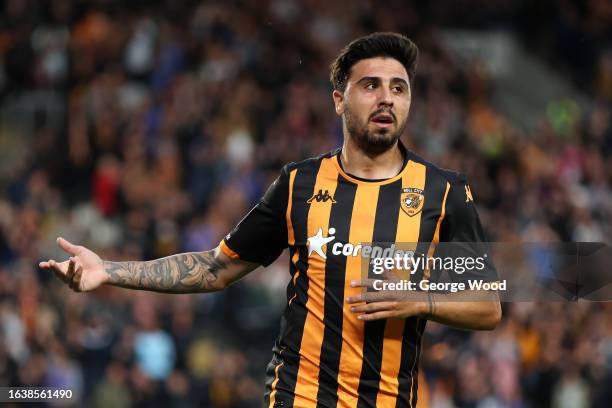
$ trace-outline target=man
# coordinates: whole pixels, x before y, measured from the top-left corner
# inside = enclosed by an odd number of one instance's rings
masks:
[[[343,120],[344,140],[342,148],[298,163],[288,164],[260,201],[215,250],[181,254],[145,262],[106,262],[88,249],[59,238],[58,245],[72,256],[62,263],[50,260],[39,265],[44,268],[50,268],[75,291],[90,291],[103,284],[171,293],[204,292],[221,290],[261,265],[267,266],[277,258],[284,248],[289,247],[291,280],[288,286],[288,301],[267,374],[266,404],[270,407],[412,407],[416,405],[418,360],[421,336],[427,319],[467,329],[493,329],[501,316],[499,301],[442,302],[443,297],[424,296],[416,300],[390,296],[376,297],[362,289],[373,285],[362,273],[362,266],[368,271],[368,262],[359,252],[362,243],[416,243],[418,251],[431,254],[437,244],[444,241],[483,242],[483,234],[465,178],[458,173],[442,170],[426,162],[404,148],[399,139],[405,128],[411,101],[410,84],[414,78],[418,49],[407,37],[393,33],[376,33],[355,40],[344,48],[331,67],[334,107]]]

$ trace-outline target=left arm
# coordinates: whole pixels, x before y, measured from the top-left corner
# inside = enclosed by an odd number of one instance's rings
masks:
[[[357,317],[366,321],[393,317],[402,318],[417,316],[462,329],[493,330],[501,320],[501,306],[497,292],[466,290],[454,293],[438,293],[430,291],[411,291],[370,291],[346,300],[351,304],[366,302],[350,308],[355,313],[365,313]],[[485,236],[474,204],[472,194],[465,177],[460,174],[456,174],[450,185],[446,205],[446,216],[442,223],[440,233],[440,242],[446,245],[445,249],[451,249],[452,256],[466,256],[475,258],[486,254],[487,249]],[[496,271],[490,259],[484,256],[485,267],[480,271],[474,271],[458,274],[450,271],[451,280],[481,279],[492,283],[498,280]],[[351,282],[356,287],[373,288],[373,281]]]
[[[363,293],[357,296],[347,298],[347,303],[356,305],[351,306],[351,311],[358,314],[357,319],[366,321],[390,318],[406,318],[416,316],[461,329],[478,330],[491,330],[495,328],[501,319],[501,308],[497,294],[493,292],[469,292],[446,294],[422,292],[378,291]],[[354,282],[352,286],[371,287],[371,282]]]
[[[449,270],[451,281],[467,283],[470,279],[494,282],[498,280],[497,273],[490,257],[486,255],[489,250],[487,240],[475,206],[471,190],[464,175],[456,173],[454,180],[450,181],[450,187],[446,203],[446,216],[441,226],[439,248],[443,251],[438,255],[449,255],[455,258],[465,257],[475,259],[482,256],[485,266],[482,270],[473,269],[460,274]],[[500,321],[502,313],[498,293],[493,291],[464,290],[460,292],[444,294],[430,291],[427,303],[427,312],[428,318],[440,323],[464,329],[485,330],[493,330]]]
[[[430,294],[428,301],[420,305],[420,309],[427,308],[423,317],[440,323],[462,329],[479,330],[493,330],[501,320],[502,313],[500,303],[496,293],[493,299],[476,301],[472,300],[468,300],[462,301],[453,299],[456,294],[451,295],[443,294]]]

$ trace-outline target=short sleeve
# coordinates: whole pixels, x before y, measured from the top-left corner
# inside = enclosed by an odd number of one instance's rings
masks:
[[[482,226],[478,215],[471,190],[465,176],[460,174],[455,181],[451,183],[447,198],[446,207],[447,216],[441,230],[441,241],[452,242],[482,242],[486,241]]]
[[[490,255],[490,248],[477,212],[471,189],[464,175],[458,174],[456,178],[451,181],[445,207],[446,215],[441,226],[440,237],[440,245],[444,256],[450,256],[463,262],[471,258],[470,264],[484,267],[461,268],[462,273],[451,273],[451,278],[461,278],[452,280],[475,279],[482,279],[486,281],[497,281],[497,274]]]
[[[288,190],[289,186],[287,165],[282,170],[280,176],[274,181],[260,200],[227,236],[220,243],[221,250],[227,255],[234,259],[238,259],[267,266],[275,260],[288,245],[287,240],[287,227],[285,215],[288,202]]]

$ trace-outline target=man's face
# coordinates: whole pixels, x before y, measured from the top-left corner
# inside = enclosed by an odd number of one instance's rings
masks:
[[[351,69],[345,92],[334,91],[333,96],[337,114],[342,116],[349,135],[364,152],[372,154],[379,154],[391,148],[397,141],[405,129],[411,100],[409,78],[406,70],[400,62],[392,58],[377,57],[362,60],[355,64]]]

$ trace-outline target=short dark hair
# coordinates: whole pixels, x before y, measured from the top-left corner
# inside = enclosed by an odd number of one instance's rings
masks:
[[[345,90],[352,66],[363,59],[378,57],[386,57],[393,58],[400,62],[405,68],[411,82],[415,76],[418,56],[418,47],[407,37],[399,33],[387,32],[377,32],[356,39],[344,47],[338,56],[332,63],[330,67],[330,81],[334,89],[344,92]]]

